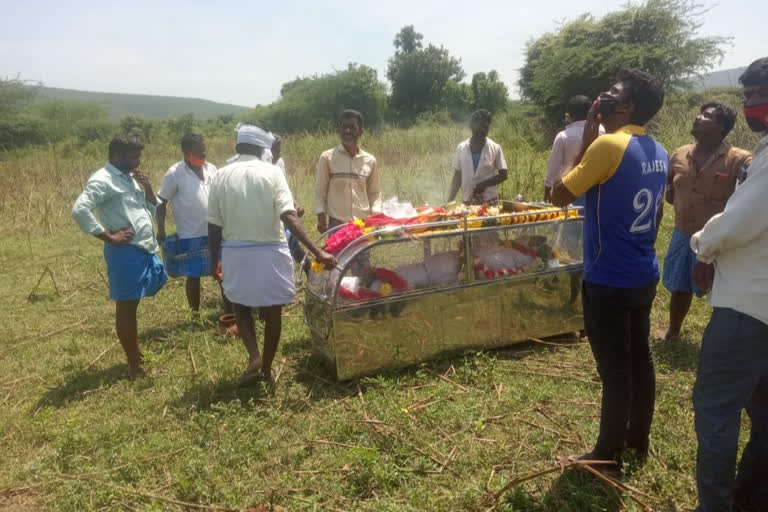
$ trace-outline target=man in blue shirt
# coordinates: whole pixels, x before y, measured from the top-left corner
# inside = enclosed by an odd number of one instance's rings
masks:
[[[74,204],[72,214],[82,231],[95,237],[104,242],[104,257],[106,262],[110,296],[116,303],[116,328],[118,338],[126,354],[129,366],[129,376],[135,377],[143,374],[142,357],[137,338],[137,308],[141,298],[155,295],[168,279],[165,270],[157,255],[158,244],[155,238],[153,220],[158,202],[147,176],[139,170],[141,154],[144,145],[134,136],[122,134],[114,137],[109,146],[109,162],[90,177],[83,191]]]
[[[644,71],[628,70],[618,74],[617,83],[599,97],[590,111],[584,132],[582,150],[575,168],[553,187],[552,203],[562,207],[585,194],[584,249],[584,281],[582,291],[585,327],[603,385],[600,431],[596,446],[586,459],[612,461],[620,469],[624,447],[635,449],[641,459],[646,457],[655,399],[655,374],[649,345],[650,313],[660,274],[654,245],[661,216],[669,161],[667,153],[643,128],[655,115],[663,104],[664,92],[658,80]],[[607,133],[597,138],[600,122]]]

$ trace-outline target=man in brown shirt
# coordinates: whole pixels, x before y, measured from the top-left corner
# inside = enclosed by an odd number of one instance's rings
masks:
[[[675,226],[664,263],[663,285],[671,292],[669,326],[665,339],[679,336],[682,325],[691,305],[693,293],[700,297],[706,292],[694,286],[692,275],[697,258],[690,248],[690,236],[700,230],[710,218],[724,210],[727,200],[734,191],[742,169],[748,167],[751,162],[750,152],[729,145],[723,141],[735,124],[736,114],[733,110],[719,103],[708,103],[702,106],[691,131],[697,143],[679,148],[670,159],[666,197],[667,202],[675,206]]]
[[[319,233],[323,233],[332,228],[356,218],[363,218],[373,213],[380,212],[382,207],[382,192],[376,160],[373,156],[360,148],[358,142],[363,132],[363,115],[354,110],[345,110],[340,116],[338,128],[341,140],[341,144],[322,153],[317,164],[315,177],[314,210],[317,215],[317,228]]]

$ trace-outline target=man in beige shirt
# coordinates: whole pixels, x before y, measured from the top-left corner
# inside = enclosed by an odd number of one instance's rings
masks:
[[[322,153],[316,166],[314,208],[318,221],[317,228],[319,233],[325,233],[328,229],[350,221],[353,217],[362,218],[381,211],[381,186],[375,157],[359,148],[358,142],[363,132],[363,115],[354,110],[345,110],[340,116],[338,129],[341,140],[341,144]]]
[[[664,340],[679,336],[682,325],[690,307],[694,293],[701,298],[705,292],[693,284],[693,268],[696,263],[696,256],[690,248],[690,239],[693,234],[702,229],[709,219],[723,211],[727,201],[734,192],[740,172],[751,164],[751,156],[749,152],[729,145],[724,139],[734,126],[737,116],[733,110],[719,103],[707,103],[701,107],[700,114],[696,117],[691,132],[697,143],[680,147],[670,159],[666,197],[667,202],[675,206],[675,226],[664,263],[663,285],[671,292],[669,325]]]

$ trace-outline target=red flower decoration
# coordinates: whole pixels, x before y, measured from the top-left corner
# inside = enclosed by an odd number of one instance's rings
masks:
[[[352,221],[331,235],[327,241],[325,250],[331,254],[336,255],[342,250],[355,240],[363,236],[363,229]]]
[[[491,279],[494,277],[494,272],[491,270],[486,270],[485,273],[484,272],[486,278]]]

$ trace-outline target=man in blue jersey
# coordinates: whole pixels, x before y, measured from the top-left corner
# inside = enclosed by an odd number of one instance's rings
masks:
[[[586,331],[603,385],[599,436],[594,449],[582,458],[616,462],[615,468],[620,470],[624,448],[634,449],[640,459],[646,458],[655,400],[655,374],[649,343],[650,313],[660,275],[655,246],[666,183],[669,158],[662,146],[646,133],[643,127],[654,117],[663,104],[664,92],[658,80],[646,72],[632,69],[621,72],[610,90],[600,95],[590,111],[583,135],[582,151],[575,168],[553,187],[552,203],[562,207],[585,194],[584,247],[584,279],[582,295]],[[607,133],[597,138],[601,121]]]

